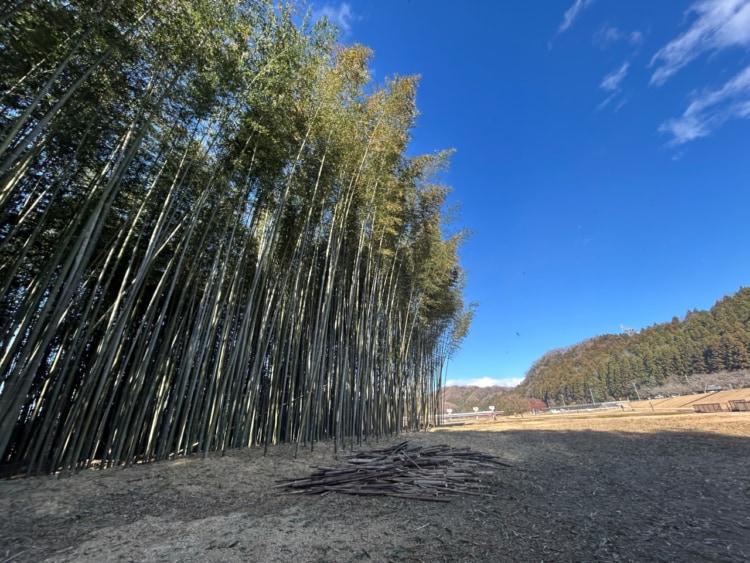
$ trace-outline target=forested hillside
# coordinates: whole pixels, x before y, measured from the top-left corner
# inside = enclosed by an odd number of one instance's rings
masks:
[[[465,334],[472,314],[463,301],[464,276],[457,257],[465,232],[447,229],[442,207],[449,189],[440,181],[449,153],[407,157],[408,135],[416,117],[414,77],[396,77],[376,85],[367,73],[371,54],[364,46],[340,47],[326,22],[309,25],[288,5],[282,9],[270,0],[79,1],[5,2],[0,23],[0,464],[32,472],[163,459],[177,455],[284,441],[301,443],[398,432],[404,420],[425,425],[435,413],[442,364]]]
[[[488,387],[466,386],[446,386],[443,391],[443,413],[447,409],[451,409],[455,412],[471,412],[474,407],[485,412],[491,404],[499,410],[503,397],[510,389],[505,387],[495,386]]]
[[[719,301],[708,311],[689,311],[682,320],[674,317],[671,322],[653,325],[636,334],[624,334],[599,336],[567,348],[551,351],[535,361],[517,390],[524,395],[554,402],[600,401],[635,396],[640,386],[656,387],[668,380],[684,379],[688,388],[694,384],[689,377],[698,374],[732,372],[750,368],[750,288],[741,288],[738,292]]]

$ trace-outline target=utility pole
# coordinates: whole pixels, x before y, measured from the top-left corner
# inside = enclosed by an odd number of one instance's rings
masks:
[[[632,382],[632,384],[636,393],[638,400],[641,400],[635,382]]]

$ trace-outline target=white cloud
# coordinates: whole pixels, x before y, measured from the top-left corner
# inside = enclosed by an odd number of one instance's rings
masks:
[[[645,40],[642,32],[636,30],[628,33],[613,26],[603,26],[593,35],[593,40],[594,44],[602,49],[606,49],[618,42],[623,41],[635,46],[639,45]]]
[[[689,29],[658,51],[652,58],[650,66],[656,66],[650,81],[654,85],[660,85],[704,52],[719,51],[731,47],[750,47],[750,0],[701,0],[691,6],[687,13],[696,13],[697,17]]]
[[[609,93],[606,99],[597,106],[597,110],[602,110],[618,97],[621,91],[622,82],[627,75],[630,65],[626,60],[618,69],[617,69],[606,75],[601,82],[599,87]],[[626,100],[621,99],[614,110],[616,111],[624,104]]]
[[[351,32],[352,22],[357,19],[354,13],[352,12],[351,7],[347,2],[342,2],[338,7],[327,5],[319,10],[315,10],[319,17],[324,17],[337,26],[341,31],[343,33],[347,34]]]
[[[606,49],[610,47],[615,43],[623,39],[624,35],[622,31],[615,27],[607,26],[603,26],[593,35],[593,43],[602,49]]]
[[[680,145],[708,135],[714,130],[730,119],[739,118],[750,118],[750,65],[736,75],[718,90],[706,90],[695,96],[681,117],[669,120],[659,127],[660,132],[667,133],[672,135],[671,145]]]
[[[521,378],[510,378],[498,379],[487,377],[482,377],[482,378],[467,380],[446,380],[446,386],[465,386],[488,387],[495,386],[514,387],[521,383],[523,379]]]
[[[615,92],[611,94],[596,107],[597,111],[601,111],[602,110],[612,102],[617,96],[618,92]]]
[[[575,3],[565,12],[563,21],[558,30],[558,34],[565,31],[573,24],[575,20],[582,11],[584,9],[596,0],[575,0]]]
[[[629,40],[632,44],[636,45],[642,43],[645,39],[642,32],[635,30],[637,31],[632,31],[629,36]]]
[[[628,62],[624,62],[618,69],[605,76],[600,85],[600,88],[612,92],[619,91],[623,80],[626,76],[630,65]]]

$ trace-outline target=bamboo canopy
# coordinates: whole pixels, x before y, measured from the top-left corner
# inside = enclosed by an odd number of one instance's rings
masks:
[[[15,0],[0,18],[0,470],[30,473],[135,463],[285,441],[307,446],[328,438],[340,445],[434,425],[443,366],[467,332],[472,313],[462,297],[464,278],[457,255],[466,231],[447,232],[443,210],[448,190],[439,180],[450,154],[405,155],[415,117],[415,77],[396,77],[375,85],[367,71],[371,53],[362,46],[339,47],[333,29],[324,21],[311,25],[289,3],[280,8],[269,0],[139,0],[60,2]]]

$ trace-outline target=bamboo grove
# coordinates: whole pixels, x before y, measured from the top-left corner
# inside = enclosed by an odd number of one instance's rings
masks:
[[[335,440],[337,446],[433,423],[443,364],[467,332],[473,308],[463,303],[464,274],[457,259],[465,231],[448,232],[444,210],[448,188],[439,181],[450,154],[406,156],[415,115],[415,77],[396,77],[376,85],[367,72],[371,53],[361,46],[341,47],[327,22],[310,23],[288,6],[265,0],[8,1],[0,19],[0,461],[9,471],[27,473],[135,463],[246,446]]]

